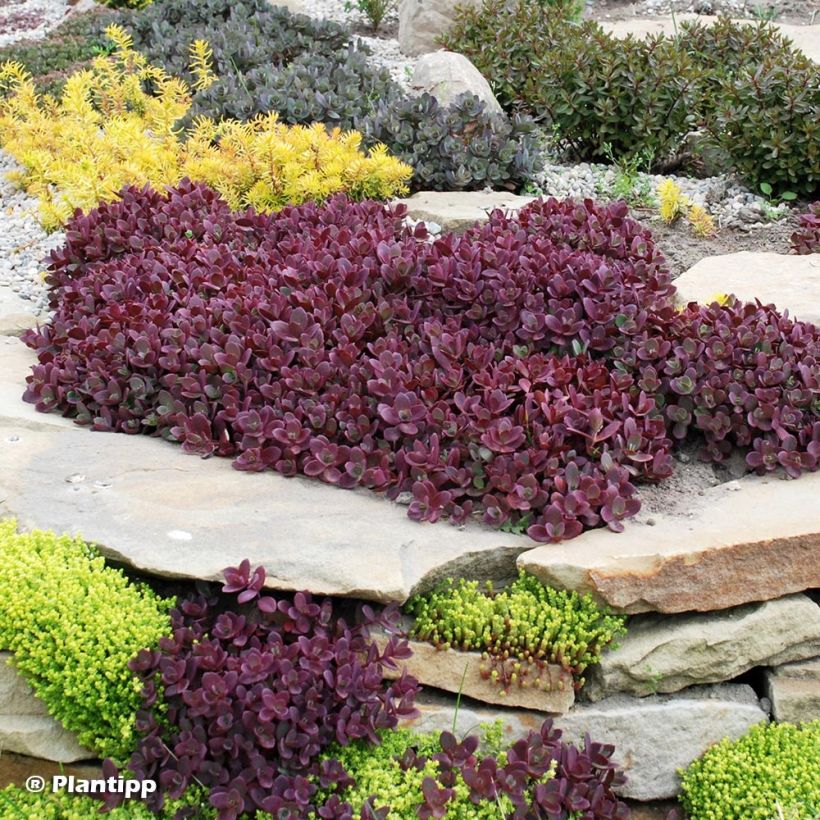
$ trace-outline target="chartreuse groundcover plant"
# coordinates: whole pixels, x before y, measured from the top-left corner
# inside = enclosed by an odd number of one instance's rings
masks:
[[[253,206],[260,210],[271,210],[344,191],[352,198],[385,198],[404,191],[412,170],[377,145],[366,154],[359,150],[361,138],[357,132],[328,131],[322,126],[284,126],[272,114],[246,123],[197,119],[189,139],[183,141],[174,126],[191,107],[191,88],[183,81],[150,64],[132,48],[131,37],[116,25],[106,30],[117,47],[113,54],[97,57],[90,68],[69,76],[59,100],[39,97],[32,80],[19,63],[8,63],[0,68],[0,91],[6,88],[6,96],[0,99],[0,143],[25,167],[18,180],[40,199],[43,224],[51,229],[63,224],[77,208],[87,209],[115,198],[125,185],[148,185],[160,189],[187,176],[213,185],[236,208]],[[210,69],[211,49],[203,40],[193,42],[189,53],[195,88],[207,88],[216,80]]]
[[[13,663],[56,719],[78,736],[79,742],[100,756],[126,761],[136,742],[135,715],[140,705],[140,685],[128,667],[129,660],[144,648],[156,645],[160,638],[170,633],[169,603],[145,586],[129,582],[121,571],[110,568],[91,546],[79,539],[42,531],[18,533],[13,519],[0,521],[0,647],[13,653]]]
[[[442,648],[455,648],[482,652],[486,664],[482,673],[508,691],[512,686],[549,687],[550,677],[539,674],[546,664],[560,664],[572,673],[579,688],[583,683],[583,673],[588,666],[597,662],[603,649],[616,637],[625,633],[625,617],[606,613],[589,596],[548,587],[522,571],[517,579],[508,587],[496,592],[489,583],[482,589],[477,582],[450,579],[434,592],[412,597],[405,610],[415,617],[412,635]]]
[[[740,738],[733,741],[725,739],[711,748],[681,773],[682,804],[693,820],[773,820],[778,817],[793,820],[816,820],[820,810],[820,720],[795,725],[786,723],[762,723],[756,725]]]
[[[620,820],[629,816],[629,809],[611,790],[624,782],[623,775],[612,761],[613,747],[593,742],[587,737],[580,749],[561,740],[561,731],[554,728],[550,720],[506,749],[502,745],[500,724],[459,740],[451,733],[415,733],[404,729],[381,733],[379,747],[365,747],[360,743],[333,747],[334,765],[341,765],[351,776],[338,782],[335,792],[324,790],[325,808],[317,813],[321,818],[352,816],[335,810],[348,803],[354,818],[380,818],[398,820],[417,817],[456,820],[504,820],[521,817],[588,817],[600,820]]]

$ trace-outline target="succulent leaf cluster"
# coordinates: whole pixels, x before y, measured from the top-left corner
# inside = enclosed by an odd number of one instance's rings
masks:
[[[627,206],[537,200],[512,217],[496,210],[486,224],[430,243],[424,226],[404,226],[405,209],[335,197],[323,205],[288,206],[275,214],[235,213],[212,190],[187,183],[164,194],[136,190],[69,223],[66,246],[52,254],[47,279],[54,316],[23,338],[39,354],[24,397],[42,411],[58,410],[95,429],[159,435],[180,443],[186,452],[233,457],[236,469],[307,475],[343,488],[364,487],[396,497],[405,491],[413,496],[407,512],[414,520],[463,522],[473,517],[545,541],[562,541],[598,525],[617,531],[640,507],[635,484],[671,475],[673,444],[690,436],[702,441],[704,458],[719,461],[740,446],[751,469],[766,473],[781,466],[793,477],[816,468],[820,449],[818,329],[763,306],[737,302],[677,309],[668,273],[649,233],[627,215]]]
[[[812,204],[806,212],[800,215],[798,228],[791,237],[792,249],[798,254],[804,255],[815,253],[820,253],[820,201]]]
[[[413,167],[412,189],[417,190],[467,190],[485,188],[519,190],[542,169],[544,158],[540,138],[532,118],[515,115],[508,119],[488,113],[484,102],[472,94],[461,95],[447,107],[441,106],[435,98],[426,93],[418,97],[380,101],[373,114],[357,122],[367,143],[383,143],[396,156]]]
[[[820,104],[820,70],[771,25],[748,25],[722,17],[713,27],[684,22],[675,37],[617,38],[590,20],[576,25],[542,12],[539,4],[528,0],[486,0],[482,6],[461,8],[454,27],[441,39],[446,48],[466,54],[482,72],[506,109],[528,111],[553,129],[557,145],[573,160],[600,161],[650,155],[658,168],[680,157],[687,133],[705,127],[734,169],[755,187],[764,182],[775,191],[809,195],[817,189],[820,170],[820,142],[816,114]]]
[[[0,101],[0,142],[25,168],[20,181],[40,198],[43,224],[52,229],[64,223],[77,208],[91,208],[99,202],[115,199],[123,185],[150,185],[160,190],[187,177],[211,184],[236,208],[252,206],[261,211],[275,210],[287,204],[323,199],[342,190],[352,198],[385,198],[406,192],[412,169],[389,154],[381,144],[363,151],[359,132],[343,132],[321,126],[287,126],[274,113],[248,122],[197,119],[186,141],[181,139],[174,125],[190,109],[192,89],[184,82],[151,65],[133,49],[130,36],[114,25],[107,30],[117,49],[110,55],[97,57],[90,68],[68,78],[59,104],[39,98],[29,75],[16,62],[0,65],[0,88],[6,83],[11,93]],[[210,48],[204,41],[195,41],[189,50],[194,84],[211,88],[214,79],[209,66]],[[82,145],[82,157],[77,160],[77,146]]]
[[[442,649],[453,648],[483,652],[486,662],[486,676],[507,691],[514,686],[549,687],[549,675],[540,675],[546,664],[559,664],[572,673],[579,688],[583,682],[583,673],[588,666],[597,662],[603,649],[625,631],[625,618],[602,610],[589,595],[547,587],[534,577],[523,572],[509,587],[496,591],[489,585],[482,589],[476,581],[449,580],[435,591],[413,597],[406,605],[407,612],[414,616],[413,637],[429,642]]]
[[[166,799],[177,800],[192,786],[202,786],[221,820],[229,820],[258,811],[278,817],[307,817],[316,807],[317,780],[327,789],[348,777],[339,763],[320,759],[331,744],[363,740],[378,743],[378,731],[394,729],[400,717],[412,716],[417,682],[405,674],[388,685],[383,683],[383,668],[409,655],[407,641],[392,635],[382,650],[369,640],[368,626],[376,623],[390,631],[396,612],[388,608],[378,616],[364,606],[360,623],[348,624],[329,600],[315,601],[309,592],[274,597],[263,592],[266,571],[245,561],[224,571],[223,597],[205,592],[182,599],[171,612],[172,636],[138,653],[129,666],[143,683],[136,725],[141,738],[128,766],[139,779],[154,779],[161,788],[145,802],[153,810],[162,810]],[[108,805],[118,805],[117,795],[109,795]]]
[[[618,820],[629,816],[628,808],[611,791],[625,780],[611,759],[614,748],[586,739],[579,748],[561,740],[561,731],[554,728],[549,718],[541,727],[507,748],[472,733],[460,741],[450,732],[418,734],[404,729],[380,734],[380,746],[372,747],[355,742],[346,747],[333,746],[332,755],[349,775],[351,781],[340,784],[317,815],[323,818],[445,818],[465,820],[528,817],[593,817],[602,820]]]
[[[140,704],[139,689],[127,663],[139,650],[156,644],[160,638],[170,633],[169,603],[146,587],[129,582],[121,571],[108,567],[93,548],[81,540],[42,531],[17,534],[14,520],[0,520],[0,648],[13,652],[13,662],[51,714],[78,737],[80,744],[102,756],[126,761],[136,741],[134,718]],[[41,567],[43,572],[33,572],[31,567]]]
[[[681,801],[692,820],[769,820],[778,817],[787,817],[796,820],[814,820],[820,807],[820,720],[796,725],[785,723],[759,723],[737,740],[725,739],[713,746],[681,773]]]
[[[412,189],[471,190],[487,187],[519,189],[541,169],[542,153],[532,122],[521,117],[508,118],[487,113],[482,102],[472,95],[444,108],[428,95],[419,100],[408,95],[389,74],[369,61],[369,49],[338,24],[296,15],[260,0],[232,3],[227,0],[168,0],[129,21],[137,48],[168,71],[188,78],[187,48],[194,39],[203,38],[213,47],[216,83],[193,96],[192,107],[182,123],[190,127],[196,117],[248,119],[274,110],[282,122],[293,124],[319,124],[361,131],[366,148],[382,143],[394,155],[414,168]]]
[[[112,22],[113,12],[98,7],[93,10],[74,14],[50,32],[44,38],[32,41],[26,40],[0,48],[0,65],[9,62],[19,62],[32,77],[39,93],[57,95],[70,74],[89,64],[102,52],[111,47],[105,35],[105,28]]]

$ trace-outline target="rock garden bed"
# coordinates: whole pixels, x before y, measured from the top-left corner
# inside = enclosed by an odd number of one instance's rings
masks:
[[[126,2],[117,8],[24,1],[0,12],[0,634],[0,819],[94,817],[101,807],[115,818],[622,818],[810,820],[820,807],[820,484],[820,140],[816,28],[811,13],[784,2],[763,11],[740,1],[674,5],[483,0],[458,8],[429,0],[344,5],[335,0]],[[53,764],[77,778],[109,780],[100,795],[70,794]],[[122,793],[141,780],[141,799]]]

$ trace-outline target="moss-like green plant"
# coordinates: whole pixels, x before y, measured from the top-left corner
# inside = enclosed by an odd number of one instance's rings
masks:
[[[430,642],[441,648],[454,648],[484,652],[486,663],[486,674],[508,691],[512,684],[549,687],[549,677],[538,674],[547,663],[560,664],[572,672],[579,688],[583,683],[582,673],[589,665],[597,662],[604,647],[624,631],[625,618],[602,610],[590,596],[548,587],[522,571],[517,580],[506,589],[496,592],[489,583],[483,590],[477,582],[451,579],[432,593],[412,597],[405,609],[415,617],[412,637]]]
[[[426,777],[436,780],[442,771],[439,761],[432,759],[443,752],[439,733],[417,733],[407,729],[380,732],[378,747],[359,740],[343,747],[335,744],[330,750],[326,759],[336,759],[352,779],[352,784],[338,792],[340,800],[352,805],[354,817],[376,816],[361,812],[368,807],[375,811],[387,809],[387,820],[397,820],[419,816],[418,811],[424,800],[422,788]],[[496,820],[510,815],[514,807],[507,794],[498,794],[498,801],[488,801],[475,804],[470,801],[470,789],[460,775],[458,767],[452,769],[454,794],[447,804],[445,814],[436,816],[461,820]],[[498,725],[484,728],[482,735],[482,753],[494,756],[499,768],[507,764],[507,754],[502,750],[502,726]],[[413,750],[414,765],[407,765],[407,750]],[[322,798],[327,800],[332,795],[329,790]]]
[[[131,800],[122,806],[113,808],[102,816],[100,812],[101,802],[97,798],[61,792],[51,793],[47,789],[41,793],[30,793],[19,787],[12,785],[0,790],[0,820],[100,820],[101,816],[108,820],[154,820],[158,818],[173,818],[178,811],[187,809],[189,813],[180,816],[193,816],[201,820],[216,818],[217,812],[207,804],[207,798],[200,789],[189,789],[181,799],[167,801],[160,815],[150,810],[137,800]],[[189,814],[193,807],[195,814]]]
[[[732,741],[725,739],[712,747],[682,773],[682,804],[693,820],[771,820],[778,817],[788,817],[797,820],[814,820],[820,811],[820,719],[797,726],[792,724],[757,724],[738,740]]]
[[[129,670],[127,664],[142,648],[155,646],[160,637],[170,633],[169,603],[146,587],[130,582],[121,571],[110,568],[91,546],[78,539],[42,531],[18,534],[14,520],[0,521],[0,648],[14,653],[13,662],[56,719],[78,736],[79,742],[102,757],[110,757],[119,762],[126,760],[135,746],[134,715],[140,704],[139,683]]]

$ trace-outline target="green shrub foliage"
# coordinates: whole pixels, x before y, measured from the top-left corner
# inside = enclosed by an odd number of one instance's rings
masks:
[[[790,724],[757,724],[736,742],[725,739],[711,748],[682,773],[682,804],[693,820],[772,820],[781,816],[793,820],[815,820],[820,808],[820,719],[797,726]]]
[[[735,76],[724,79],[721,83],[714,111],[709,117],[709,129],[714,140],[730,157],[734,168],[743,178],[756,187],[764,183],[770,185],[775,195],[788,192],[809,197],[820,190],[820,66],[799,54],[793,54],[787,57],[781,55],[767,59],[758,66],[745,68]]]
[[[573,160],[597,161],[639,156],[660,168],[680,153],[686,133],[705,125],[736,171],[750,184],[770,183],[775,191],[811,194],[817,187],[820,140],[817,112],[820,108],[820,69],[793,49],[791,42],[770,25],[748,25],[723,18],[713,27],[685,23],[676,36],[618,39],[592,21],[576,24],[545,14],[533,0],[486,0],[482,7],[459,10],[455,26],[441,41],[448,48],[466,54],[486,77],[506,109],[524,109],[553,129],[556,144]]]
[[[80,743],[103,757],[125,760],[135,745],[134,717],[140,703],[138,682],[126,666],[132,657],[170,632],[169,603],[145,587],[132,583],[119,571],[108,567],[94,549],[80,540],[41,531],[17,534],[14,520],[0,521],[0,648],[14,653],[14,664],[45,703],[49,712],[68,729],[77,733]]]
[[[67,77],[87,64],[95,57],[104,52],[111,46],[104,33],[105,27],[111,23],[115,16],[112,12],[101,9],[72,16],[42,39],[23,41],[0,48],[0,65],[8,61],[21,63],[32,76],[39,92],[58,95]]]
[[[513,685],[548,686],[549,677],[538,675],[546,663],[560,664],[572,672],[579,686],[583,683],[582,673],[591,664],[597,662],[604,647],[624,631],[625,618],[602,611],[590,596],[548,587],[522,571],[517,580],[505,589],[494,592],[490,584],[482,589],[476,581],[450,580],[434,592],[412,597],[405,609],[416,618],[412,636],[444,648],[480,651],[485,654],[488,676],[507,689]]]
[[[487,0],[482,8],[461,9],[454,28],[443,40],[447,47],[466,54],[488,79],[503,105],[526,109],[553,128],[558,144],[573,160],[594,161],[642,152],[660,160],[670,156],[694,122],[694,104],[698,88],[691,57],[671,41],[662,37],[617,40],[593,21],[574,24],[541,13],[537,5],[529,0],[509,4],[503,0]]]
[[[363,133],[366,148],[383,142],[394,156],[415,167],[412,188],[480,189],[489,184],[499,188],[520,189],[541,167],[541,151],[533,122],[489,115],[477,97],[467,97],[446,109],[431,98],[413,99],[392,79],[389,72],[368,62],[369,50],[362,43],[353,41],[347,29],[331,21],[317,21],[268,4],[265,0],[249,0],[235,4],[225,0],[168,0],[124,21],[134,35],[135,46],[154,62],[193,83],[189,70],[191,42],[199,37],[208,41],[214,51],[213,66],[218,79],[213,85],[196,93],[185,126],[199,116],[245,119],[274,110],[286,124],[324,123],[332,127],[357,130]]]

